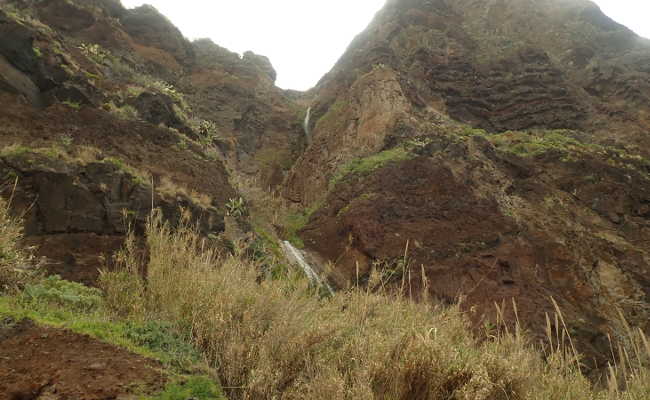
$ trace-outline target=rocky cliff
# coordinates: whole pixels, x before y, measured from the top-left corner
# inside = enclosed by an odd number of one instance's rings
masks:
[[[334,68],[308,93],[279,90],[274,84],[276,74],[268,58],[249,52],[240,57],[207,39],[192,42],[150,5],[127,11],[117,0],[0,0],[0,166],[6,197],[12,197],[15,210],[26,214],[28,242],[38,245],[51,270],[79,280],[93,281],[98,266],[122,243],[129,220],[140,228],[152,207],[162,207],[169,221],[178,221],[182,205],[208,238],[223,232],[228,203],[251,187],[281,193],[295,213],[284,227],[277,221],[249,221],[238,228],[244,231],[274,222],[280,239],[290,239],[324,261],[332,262],[332,283],[340,289],[367,280],[372,269],[380,269],[388,282],[406,282],[416,294],[423,285],[435,301],[452,302],[462,299],[477,326],[495,320],[496,304],[516,302],[521,323],[541,335],[554,298],[565,314],[571,332],[590,357],[607,353],[607,336],[620,334],[619,309],[630,323],[649,331],[650,313],[650,43],[607,17],[588,0],[389,0],[367,29],[354,39]],[[266,198],[248,198],[259,209],[272,207]],[[309,141],[301,126],[310,107]],[[516,319],[511,305],[505,318]]]
[[[571,329],[589,355],[605,352],[608,334],[617,334],[618,308],[637,325],[650,329],[649,233],[650,167],[648,139],[650,130],[650,42],[608,18],[590,1],[491,0],[487,1],[390,0],[367,29],[355,39],[331,72],[312,90],[313,140],[287,178],[285,197],[307,209],[299,235],[307,247],[333,263],[341,287],[380,264],[393,277],[411,276],[412,286],[420,288],[423,274],[432,297],[451,302],[463,297],[476,322],[495,312],[494,304],[515,300],[525,325],[542,335],[545,313],[554,313],[549,297],[555,298],[571,321]]]
[[[47,258],[48,269],[69,278],[92,283],[99,268],[110,261],[110,255],[120,247],[129,224],[140,230],[152,206],[162,208],[171,222],[181,218],[180,208],[186,209],[207,237],[219,236],[224,230],[227,203],[239,196],[232,185],[232,171],[261,176],[260,187],[279,184],[304,145],[297,108],[285,93],[274,86],[275,72],[267,58],[248,52],[242,58],[205,39],[190,43],[170,21],[149,5],[127,11],[118,1],[27,1],[16,0],[0,2],[0,145],[0,173],[5,197],[11,197],[16,212],[25,214],[27,241],[39,247],[39,255]]]

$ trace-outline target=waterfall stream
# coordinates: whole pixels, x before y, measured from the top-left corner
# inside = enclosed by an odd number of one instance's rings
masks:
[[[304,131],[307,141],[308,144],[311,143],[311,135],[310,124],[311,112],[311,108],[310,106],[307,110],[305,118],[303,125]]]
[[[323,279],[319,275],[309,263],[305,259],[302,252],[294,247],[289,241],[282,241],[281,246],[290,262],[299,266],[311,282],[318,287],[323,287],[327,290],[329,294],[333,294],[334,292],[330,285]]]

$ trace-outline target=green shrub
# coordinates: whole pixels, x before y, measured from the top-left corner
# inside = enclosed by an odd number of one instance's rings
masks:
[[[55,305],[82,312],[88,312],[97,309],[102,303],[102,294],[99,289],[87,287],[79,283],[62,280],[59,276],[55,275],[47,278],[37,283],[27,285],[22,293],[23,299],[26,303],[31,303],[51,305]]]
[[[244,199],[241,197],[237,198],[232,198],[227,202],[226,207],[228,215],[235,217],[241,217],[247,214],[247,211]]]
[[[104,64],[107,60],[111,59],[111,52],[97,44],[91,44],[83,43],[78,47],[84,55],[93,61],[98,64]]]
[[[218,128],[215,122],[207,120],[193,118],[190,121],[190,125],[194,131],[198,134],[201,142],[205,147],[213,143],[213,141],[219,137],[219,133]]]
[[[147,400],[186,400],[190,399],[203,400],[210,400],[225,399],[217,385],[212,380],[207,377],[192,377],[184,382],[178,383],[173,383],[167,386],[163,393],[149,399]]]
[[[128,321],[125,325],[125,338],[136,345],[146,348],[156,354],[165,354],[165,358],[169,360],[176,367],[180,367],[198,362],[201,358],[199,354],[192,345],[190,341],[175,333],[175,329],[172,324],[161,321],[153,320],[138,322]]]

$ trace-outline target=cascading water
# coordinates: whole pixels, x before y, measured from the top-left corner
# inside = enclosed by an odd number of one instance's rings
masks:
[[[297,249],[288,241],[283,241],[281,244],[283,250],[290,262],[298,265],[313,284],[319,287],[324,287],[331,296],[334,292],[330,285],[325,281],[319,275],[305,259],[301,251]]]
[[[303,125],[304,131],[307,141],[308,144],[311,143],[311,133],[310,124],[311,112],[311,108],[310,106],[307,110],[305,118]]]

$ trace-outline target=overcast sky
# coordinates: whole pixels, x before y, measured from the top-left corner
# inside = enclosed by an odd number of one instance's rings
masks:
[[[278,73],[277,86],[284,88],[305,90],[313,86],[334,64],[342,54],[352,39],[368,25],[374,15],[384,4],[385,0],[181,0],[121,0],[129,8],[150,3],[169,18],[190,39],[209,37],[216,43],[240,54],[249,50],[269,57]],[[650,0],[596,0],[606,14],[644,36],[650,38]]]

